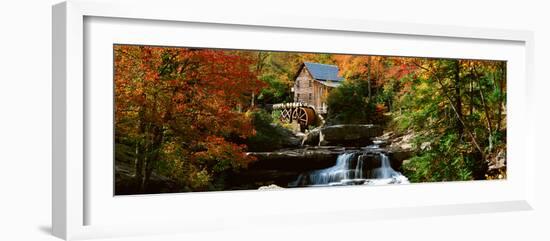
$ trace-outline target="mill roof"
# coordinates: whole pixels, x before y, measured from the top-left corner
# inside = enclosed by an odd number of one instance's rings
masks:
[[[304,62],[304,65],[307,69],[314,79],[318,80],[327,81],[342,81],[343,79],[344,78],[338,76],[339,69],[338,67],[334,65],[322,64],[318,63]]]

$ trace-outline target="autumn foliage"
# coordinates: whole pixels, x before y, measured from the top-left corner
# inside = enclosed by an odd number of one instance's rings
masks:
[[[117,45],[114,47],[115,67],[115,125],[118,161],[125,161],[135,166],[135,192],[146,192],[153,172],[163,172],[177,182],[182,189],[197,190],[206,189],[211,183],[214,174],[247,166],[254,159],[245,155],[246,145],[242,144],[254,131],[251,121],[243,112],[249,105],[251,96],[259,91],[262,86],[254,71],[250,67],[252,59],[229,52],[204,49],[175,48],[140,46]]]
[[[344,80],[322,97],[328,106],[324,121],[307,126],[310,130],[320,125],[359,124],[375,124],[383,126],[386,132],[398,136],[409,136],[412,156],[402,167],[402,172],[413,182],[492,179],[506,177],[506,62],[496,61],[354,55],[184,48],[124,45],[115,45],[113,49],[114,61],[116,187],[115,194],[130,194],[156,192],[177,192],[240,189],[229,179],[250,170],[245,170],[256,160],[246,152],[271,152],[292,146],[294,135],[291,123],[281,123],[276,110],[270,109],[271,104],[295,101],[292,89],[299,68],[305,61],[337,66]],[[130,182],[121,183],[121,174],[132,177]],[[258,188],[258,183],[246,183],[245,188]]]

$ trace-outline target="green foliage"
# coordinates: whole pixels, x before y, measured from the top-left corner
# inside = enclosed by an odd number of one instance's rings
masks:
[[[281,116],[282,112],[281,110],[272,110],[271,117],[273,120],[273,122],[280,124],[280,121],[279,120]]]
[[[368,87],[366,82],[362,81],[346,81],[340,86],[329,93],[327,100],[327,105],[328,111],[327,120],[329,123],[342,124],[371,124],[376,118],[376,111],[374,103],[368,99]]]
[[[400,80],[393,78],[392,78],[388,80],[386,84],[382,85],[381,89],[376,96],[376,100],[378,103],[382,103],[387,106],[389,111],[392,111],[394,106],[393,107],[394,97],[398,94],[397,92],[399,89],[400,84]]]
[[[455,181],[472,180],[473,174],[474,162],[471,157],[463,152],[464,145],[460,143],[457,133],[447,133],[441,136],[439,140],[434,140],[430,145],[430,150],[419,151],[416,155],[403,165],[404,174],[413,182]]]
[[[277,78],[274,74],[269,74],[261,77],[260,80],[266,83],[266,87],[261,90],[257,98],[260,103],[270,104],[287,102],[291,101],[290,90],[290,86],[282,81],[282,80]]]
[[[288,140],[293,134],[287,129],[278,124],[278,120],[274,119],[271,114],[261,109],[256,110],[246,113],[251,117],[255,130],[255,134],[247,139],[246,143],[249,151],[270,151],[280,149],[285,146]]]
[[[414,182],[468,180],[486,178],[488,165],[486,156],[494,156],[497,150],[494,146],[501,146],[505,141],[505,117],[503,111],[505,103],[504,84],[504,64],[492,62],[459,60],[425,60],[416,62],[420,69],[412,75],[402,78],[397,93],[394,97],[393,126],[400,132],[413,131],[417,136],[413,142],[418,151],[410,160],[403,165],[403,172]],[[429,144],[430,149],[417,148]]]
[[[327,124],[386,124],[387,114],[391,115],[390,130],[399,133],[413,133],[414,156],[403,165],[403,172],[412,182],[467,180],[489,178],[487,168],[489,161],[506,152],[506,62],[492,61],[344,55],[284,52],[271,52],[174,48],[138,46],[117,46],[115,50],[115,161],[129,167],[129,177],[134,176],[139,190],[144,191],[151,175],[166,177],[177,184],[177,191],[224,190],[226,178],[248,166],[255,159],[245,153],[252,151],[271,151],[289,146],[294,136],[279,120],[280,111],[274,111],[270,114],[261,109],[270,104],[293,101],[290,89],[301,64],[305,61],[337,65],[346,81],[339,87],[331,90],[326,100],[328,105]]]

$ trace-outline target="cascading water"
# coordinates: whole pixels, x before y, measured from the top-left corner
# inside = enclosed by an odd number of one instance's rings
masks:
[[[380,163],[381,161],[380,167],[371,170],[370,176],[374,179],[385,179],[390,178],[398,174],[396,171],[391,168],[391,164],[387,155],[383,153],[380,153]]]
[[[369,184],[373,185],[390,184],[402,184],[409,183],[408,179],[399,172],[395,171],[391,166],[390,158],[385,154],[380,152],[380,167],[372,169],[370,172],[370,177]]]
[[[316,170],[309,173],[300,175],[297,180],[293,183],[291,183],[291,186],[296,186],[311,185],[315,186],[322,185],[329,185],[335,183],[340,183],[344,181],[361,178],[358,174],[362,175],[362,171],[357,171],[357,166],[352,169],[351,166],[353,158],[356,153],[344,153],[339,155],[336,161],[336,165],[325,169]]]
[[[407,178],[393,169],[389,157],[384,153],[379,151],[372,151],[378,149],[378,145],[368,146],[366,152],[365,150],[343,153],[338,156],[335,165],[331,167],[314,171],[300,175],[294,182],[289,183],[289,187],[308,186],[328,186],[351,185],[358,185],[365,184],[369,185],[392,184],[396,184],[409,183]],[[377,158],[380,162],[380,166],[369,171],[365,172],[368,169],[366,161],[368,156]]]

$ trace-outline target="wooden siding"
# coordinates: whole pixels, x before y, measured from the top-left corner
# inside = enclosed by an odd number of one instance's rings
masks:
[[[294,102],[301,102],[306,103],[312,105],[314,105],[314,98],[315,100],[314,91],[314,80],[306,68],[302,68],[299,75],[297,77],[295,81],[294,88]],[[310,97],[310,93],[311,95],[311,100]]]
[[[294,102],[302,102],[314,106],[316,110],[320,113],[326,113],[326,99],[331,88],[324,85],[315,80],[307,70],[304,66],[296,78],[294,85]]]

